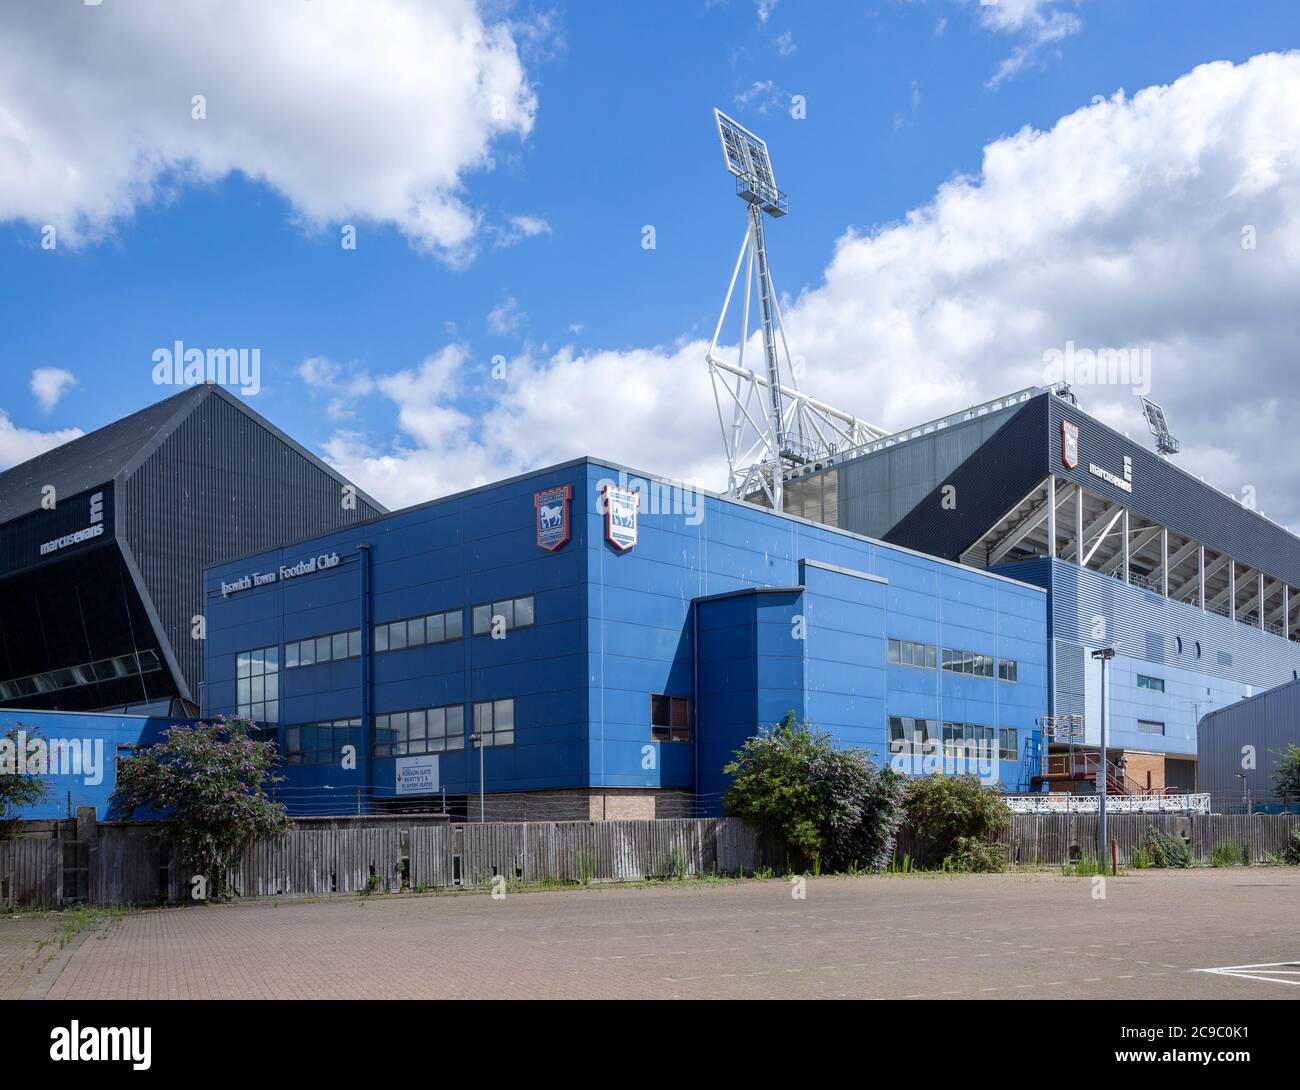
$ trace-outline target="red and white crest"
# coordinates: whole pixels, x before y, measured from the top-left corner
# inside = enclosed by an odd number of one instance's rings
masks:
[[[556,551],[569,540],[571,523],[570,515],[571,485],[535,492],[536,541],[539,546],[550,551]]]
[[[1077,467],[1079,460],[1079,430],[1077,425],[1069,421],[1063,420],[1061,425],[1062,431],[1062,439],[1061,456],[1063,465],[1070,470]]]

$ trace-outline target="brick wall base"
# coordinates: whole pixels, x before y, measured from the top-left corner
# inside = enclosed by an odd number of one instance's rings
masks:
[[[484,801],[484,813],[486,821],[570,821],[641,820],[695,816],[693,796],[688,791],[653,789],[608,789],[589,788],[583,789],[486,794]],[[466,796],[466,820],[478,821],[480,807],[478,794]]]

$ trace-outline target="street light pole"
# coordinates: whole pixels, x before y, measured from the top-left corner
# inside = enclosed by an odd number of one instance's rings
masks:
[[[477,745],[480,755],[480,823],[484,823],[485,819],[484,815],[485,811],[484,796],[484,747],[483,743],[484,737],[481,733],[476,731],[470,735],[471,742]]]
[[[1107,757],[1107,664],[1116,654],[1115,646],[1093,650],[1092,657],[1101,661],[1102,669],[1101,687],[1100,754],[1099,772],[1096,785],[1099,798],[1098,855],[1098,864],[1104,867],[1108,849],[1107,796],[1108,762]]]

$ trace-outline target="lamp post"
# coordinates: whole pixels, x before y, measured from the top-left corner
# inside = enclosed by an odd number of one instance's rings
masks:
[[[1242,781],[1243,789],[1243,801],[1245,808],[1246,815],[1250,817],[1250,806],[1247,781],[1247,775],[1243,772],[1234,773],[1234,778],[1238,778]]]
[[[471,742],[477,746],[480,754],[480,823],[484,823],[485,819],[484,814],[484,744],[483,746],[484,737],[481,732],[475,731],[469,737]]]
[[[1107,822],[1107,812],[1106,808],[1108,768],[1107,753],[1107,663],[1116,655],[1116,648],[1111,646],[1092,651],[1092,657],[1101,661],[1102,669],[1101,689],[1100,756],[1099,774],[1096,783],[1099,798],[1098,855],[1098,863],[1104,866],[1108,847]]]

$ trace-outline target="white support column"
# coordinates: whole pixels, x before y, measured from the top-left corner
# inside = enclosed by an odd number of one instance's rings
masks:
[[[1262,571],[1257,573],[1257,586],[1259,625],[1262,632],[1266,627],[1264,594],[1265,580]]]
[[[1167,528],[1162,528],[1161,533],[1161,594],[1167,598],[1169,594],[1169,580],[1168,576],[1169,558],[1169,533]]]
[[[1124,583],[1131,583],[1130,550],[1130,511],[1125,507],[1122,517],[1122,560],[1124,568]]]
[[[1057,554],[1056,537],[1056,513],[1057,499],[1056,480],[1054,475],[1049,475],[1047,492],[1048,510],[1047,526],[1048,546],[1047,556],[1051,559],[1055,559]]]
[[[1075,560],[1078,565],[1083,566],[1085,545],[1084,538],[1084,504],[1082,487],[1075,485],[1075,519],[1076,541]]]
[[[1204,611],[1206,602],[1205,569],[1205,548],[1202,544],[1198,549],[1198,563],[1199,607]]]
[[[1289,639],[1290,637],[1290,617],[1289,584],[1283,584],[1283,637]]]
[[[1229,618],[1236,621],[1237,610],[1236,609],[1236,589],[1237,585],[1235,560],[1229,560]]]

